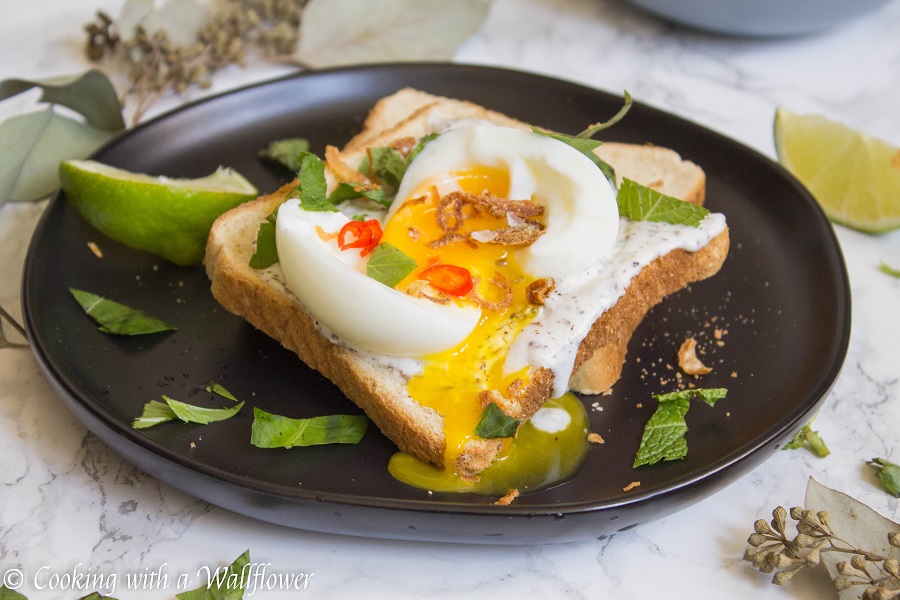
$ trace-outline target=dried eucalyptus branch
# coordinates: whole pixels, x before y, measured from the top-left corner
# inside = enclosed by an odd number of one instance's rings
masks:
[[[841,560],[836,563],[838,575],[834,580],[834,585],[839,592],[855,587],[863,588],[861,599],[866,600],[889,600],[900,597],[900,566],[895,558],[858,547],[845,540],[832,529],[828,511],[814,511],[796,507],[788,511],[780,506],[773,510],[771,523],[761,519],[754,524],[754,532],[748,539],[749,547],[743,557],[762,573],[774,573],[772,582],[782,586],[803,568],[819,566],[824,554],[831,553],[847,554],[849,560]],[[888,544],[894,548],[900,548],[900,534],[891,531],[887,536]],[[791,538],[788,534],[787,520],[788,515],[795,523],[796,535]]]
[[[26,333],[23,327],[4,309],[0,306],[0,348],[24,348],[29,346],[27,344],[11,342],[6,338],[3,332],[3,322],[9,323],[18,334],[27,339]]]
[[[231,65],[243,66],[249,55],[254,52],[269,59],[292,54],[297,47],[301,12],[307,0],[228,0],[196,34],[196,42],[186,47],[174,43],[165,29],[161,28],[150,34],[138,25],[133,33],[118,32],[113,19],[101,11],[97,15],[97,20],[84,26],[88,36],[86,50],[87,57],[95,62],[109,56],[125,62],[130,86],[125,95],[133,96],[136,106],[132,120],[135,124],[161,96],[171,91],[181,93],[192,87],[209,88],[213,72]]]

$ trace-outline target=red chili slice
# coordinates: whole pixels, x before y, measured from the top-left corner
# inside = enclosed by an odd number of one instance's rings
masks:
[[[474,286],[471,274],[467,269],[455,265],[443,264],[438,264],[425,269],[421,272],[420,277],[428,282],[434,288],[451,295],[462,297],[469,293]]]
[[[338,245],[341,250],[346,250],[352,248],[356,248],[361,249],[360,255],[365,256],[372,252],[379,243],[382,236],[382,230],[379,221],[375,219],[370,219],[366,221],[351,220],[347,222],[338,233],[337,240]],[[348,236],[353,236],[348,242]]]

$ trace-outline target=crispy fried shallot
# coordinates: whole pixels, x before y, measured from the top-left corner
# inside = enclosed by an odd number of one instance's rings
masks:
[[[474,286],[466,297],[480,308],[497,312],[501,312],[511,306],[513,301],[513,294],[512,287],[509,281],[498,270],[489,281],[503,292],[503,297],[498,301],[490,301],[480,296],[477,291],[480,280],[479,276],[473,275],[473,280]]]
[[[326,145],[325,159],[326,165],[334,174],[338,181],[350,183],[361,183],[366,181],[365,175],[354,169],[345,163],[341,157],[339,149],[336,146]]]
[[[551,278],[542,278],[531,282],[526,287],[526,298],[529,303],[533,305],[543,305],[549,295],[555,288],[555,281]]]

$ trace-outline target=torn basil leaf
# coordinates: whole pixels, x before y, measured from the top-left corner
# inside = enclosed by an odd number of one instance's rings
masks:
[[[391,244],[383,242],[374,249],[366,265],[367,275],[372,278],[392,288],[418,267],[416,261]]]
[[[338,210],[333,203],[329,202],[326,193],[327,185],[324,172],[325,166],[323,161],[313,153],[305,152],[300,156],[299,184],[299,197],[301,206],[304,210],[318,212],[337,212]]]
[[[879,469],[878,475],[886,490],[896,497],[900,499],[900,465],[895,464],[881,458],[876,458],[868,462]]]
[[[212,393],[233,401],[237,403],[237,398],[221,385],[215,382],[211,382],[204,387],[205,391]]]
[[[495,403],[491,401],[484,410],[480,420],[475,429],[475,434],[483,438],[490,439],[496,438],[515,437],[519,426],[523,421],[515,419],[509,416]]]
[[[360,198],[364,198],[383,206],[389,208],[394,198],[388,197],[383,188],[377,187],[373,188],[369,188],[352,183],[344,182],[340,182],[327,198],[328,202],[335,205],[345,200]]]
[[[701,206],[666,195],[624,177],[617,195],[617,202],[620,216],[636,221],[660,222],[678,225],[698,226],[710,211]]]
[[[263,269],[279,262],[277,250],[276,239],[277,208],[267,216],[265,221],[261,222],[257,234],[257,242],[256,249],[249,262],[249,266],[255,269]]]
[[[712,407],[720,399],[725,397],[727,390],[720,388],[708,388],[706,389],[691,389],[654,396],[659,403],[656,410],[645,426],[641,441],[633,463],[633,468],[653,464],[662,460],[666,461],[684,459],[688,450],[685,435],[688,429],[685,419],[692,397],[697,397]]]
[[[71,293],[81,306],[86,314],[93,318],[98,323],[100,332],[116,335],[142,335],[176,330],[177,328],[155,318],[149,316],[140,311],[89,292],[69,287]]]
[[[234,416],[240,411],[245,403],[241,402],[230,408],[210,408],[202,407],[175,400],[163,395],[163,402],[152,400],[145,405],[142,414],[131,424],[134,429],[143,429],[177,419],[187,423],[206,424],[225,420]]]
[[[260,448],[287,448],[339,443],[344,444],[356,444],[361,440],[368,426],[368,418],[363,415],[333,415],[301,419],[295,419],[270,413],[254,407],[254,419],[251,432],[251,444]]]
[[[300,171],[301,165],[300,159],[303,154],[309,150],[309,141],[303,138],[290,138],[286,139],[271,141],[266,148],[258,152],[258,157],[266,163],[277,166],[294,176]]]

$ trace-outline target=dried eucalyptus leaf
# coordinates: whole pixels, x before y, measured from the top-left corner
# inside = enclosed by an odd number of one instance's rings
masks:
[[[91,70],[78,75],[56,77],[41,80],[7,79],[0,82],[0,101],[37,87],[43,91],[40,101],[65,106],[84,116],[88,123],[97,128],[112,131],[122,131],[125,127],[120,104],[115,90],[109,79],[99,70]]]
[[[87,156],[111,138],[114,134],[56,114],[51,107],[39,111],[12,117],[0,123],[0,156],[5,157],[0,163],[0,206],[7,201],[33,201],[47,196],[59,185],[57,172],[60,161]]]
[[[312,67],[328,67],[349,64],[426,60],[449,60],[459,45],[477,31],[487,16],[490,3],[485,0],[336,0],[310,0],[304,10],[301,23],[299,47],[295,56],[300,63]]]
[[[824,511],[829,513],[829,523],[831,528],[840,539],[853,546],[884,557],[900,559],[900,549],[889,545],[888,534],[900,532],[900,525],[882,516],[866,505],[843,493],[826,487],[810,478],[806,493],[805,508],[817,512]],[[821,553],[821,561],[826,567],[833,580],[838,578],[837,563],[848,561],[848,555],[840,552]],[[858,599],[864,590],[861,586],[854,586],[840,592],[840,600]]]

